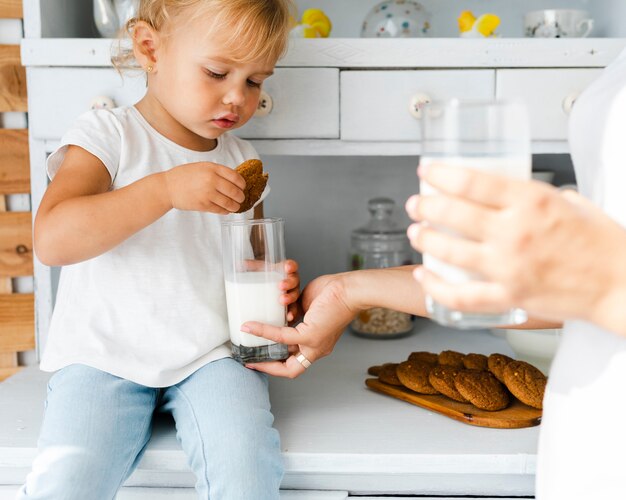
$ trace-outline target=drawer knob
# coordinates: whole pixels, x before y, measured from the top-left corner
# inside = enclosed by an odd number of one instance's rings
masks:
[[[261,91],[258,105],[257,110],[254,115],[256,117],[263,117],[268,116],[272,112],[273,108],[273,100],[271,96],[264,91]]]
[[[570,94],[563,100],[562,107],[563,111],[566,115],[570,115],[572,111],[576,101],[580,95],[580,93],[578,92],[574,92]]]
[[[117,107],[113,99],[107,96],[98,96],[91,100],[90,109],[94,110],[97,109],[111,109]]]
[[[422,93],[418,93],[413,95],[410,101],[409,110],[410,113],[415,119],[420,120],[423,118],[424,111],[424,107],[432,101],[429,95]]]

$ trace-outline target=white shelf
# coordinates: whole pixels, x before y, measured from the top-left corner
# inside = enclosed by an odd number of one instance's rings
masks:
[[[288,54],[279,63],[279,67],[393,68],[548,68],[604,67],[614,60],[626,46],[626,38],[553,39],[547,40],[521,38],[475,39],[442,38],[438,39],[385,39],[332,38],[309,40],[292,40]],[[45,39],[31,38],[22,40],[22,61],[25,66],[106,67],[111,65],[110,58],[113,40],[93,38],[74,39],[52,38]]]
[[[250,141],[260,155],[267,156],[277,155],[284,156],[311,156],[315,157],[324,156],[388,156],[392,157],[403,156],[418,156],[422,153],[420,143],[394,142],[358,142],[335,140],[278,140],[254,140]],[[569,154],[569,144],[565,141],[552,141],[548,142],[536,141],[532,145],[532,154]],[[45,147],[46,153],[51,153],[57,149],[58,141],[45,141]]]
[[[372,392],[365,387],[367,367],[385,362],[402,360],[417,348],[434,352],[450,349],[464,352],[513,354],[505,340],[484,331],[468,332],[445,329],[423,319],[418,319],[415,334],[405,339],[376,341],[360,339],[346,332],[331,356],[315,363],[305,375],[295,380],[271,378],[270,388],[275,424],[280,433],[286,472],[282,487],[286,489],[349,491],[360,494],[412,494],[498,496],[531,496],[534,492],[538,427],[503,430],[470,426],[403,402]],[[0,385],[0,485],[21,485],[37,452],[37,438],[41,424],[48,375],[32,366]],[[126,485],[138,487],[191,488],[195,482],[176,437],[171,420],[158,419],[145,455]]]

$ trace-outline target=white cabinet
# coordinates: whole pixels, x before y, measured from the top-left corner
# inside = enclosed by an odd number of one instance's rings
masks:
[[[419,71],[343,71],[341,77],[341,117],[342,123],[340,139],[350,141],[420,141],[420,117],[419,108],[429,101],[457,98],[462,99],[492,99],[495,95],[495,72],[491,70],[442,70],[434,71],[423,70]]]
[[[536,141],[557,140],[566,141],[568,134],[567,130],[569,115],[577,97],[600,75],[601,69],[548,69],[510,70],[504,69],[497,72],[497,97],[503,99],[515,99],[523,101],[528,107],[531,120],[531,127],[532,139]]]
[[[111,68],[36,68],[29,69],[28,74],[30,132],[32,139],[59,140],[78,116],[89,110],[94,99],[101,96],[110,98],[118,106],[131,105],[139,100],[146,91],[145,76],[138,72],[121,74]],[[306,69],[277,69],[275,74],[263,89],[272,98],[273,108],[267,116],[254,118],[236,133],[245,138],[279,139],[284,138],[339,138],[339,69],[328,68]]]
[[[131,105],[145,94],[145,78],[141,75],[122,77],[115,69],[95,68],[32,68],[27,71],[29,95],[29,126],[31,138],[38,139],[59,140],[77,118],[91,108],[92,101],[97,97],[109,97],[117,106]]]

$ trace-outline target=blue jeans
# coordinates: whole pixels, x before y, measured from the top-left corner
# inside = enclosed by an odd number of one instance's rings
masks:
[[[38,444],[39,453],[17,499],[82,500],[110,500],[134,470],[143,454],[151,434],[154,411],[171,413],[176,423],[177,437],[197,478],[196,489],[200,498],[213,500],[278,499],[283,472],[278,433],[272,426],[267,377],[244,367],[228,357],[208,364],[178,384],[162,389],[145,387],[84,365],[71,365],[56,372],[50,379],[44,418]]]

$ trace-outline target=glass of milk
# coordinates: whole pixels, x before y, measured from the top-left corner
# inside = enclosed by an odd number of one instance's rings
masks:
[[[286,325],[286,306],[280,303],[281,292],[279,285],[284,278],[285,245],[284,238],[284,219],[276,218],[251,220],[227,220],[222,223],[222,239],[225,286],[232,353],[234,358],[241,363],[251,363],[282,360],[289,356],[288,347],[241,331],[240,326],[247,321],[261,322],[269,325],[281,327]]]
[[[489,172],[521,179],[531,179],[532,162],[529,119],[525,105],[515,102],[491,101],[454,101],[430,103],[425,110],[422,127],[422,153],[420,164],[436,166],[443,164]],[[433,320],[441,324],[458,328],[486,328],[504,325],[517,325],[527,321],[527,314],[523,310],[495,311],[491,314],[462,312],[449,309],[427,297],[426,302],[427,309]],[[450,283],[461,284],[471,281],[479,281],[483,278],[442,262],[428,255],[424,255],[425,267]],[[435,190],[426,183],[421,183],[420,190],[422,195],[434,194]]]

